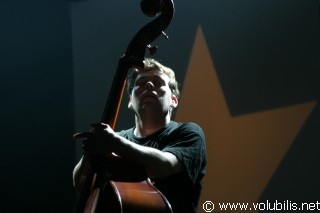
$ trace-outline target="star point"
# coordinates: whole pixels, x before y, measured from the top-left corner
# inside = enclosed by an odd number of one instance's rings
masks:
[[[310,102],[236,116],[231,116],[211,57],[201,27],[199,27],[196,36],[184,82],[181,97],[180,106],[177,111],[175,120],[184,122],[193,121],[199,123],[202,127],[205,133],[206,137],[208,164],[206,170],[206,176],[201,200],[198,207],[201,208],[203,203],[208,199],[214,202],[242,202],[249,203],[256,202],[274,173],[305,122],[309,114],[315,106],[316,102]]]

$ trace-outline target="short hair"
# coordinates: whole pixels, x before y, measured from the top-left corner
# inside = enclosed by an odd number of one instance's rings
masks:
[[[180,97],[179,85],[175,77],[175,75],[174,71],[170,68],[163,65],[161,63],[154,59],[150,58],[146,58],[143,62],[144,62],[145,67],[143,71],[141,71],[137,69],[131,69],[128,71],[127,80],[127,91],[129,96],[131,95],[134,85],[136,79],[139,73],[139,72],[143,72],[150,71],[154,69],[157,69],[161,71],[166,74],[169,78],[169,87],[174,95],[178,98]]]

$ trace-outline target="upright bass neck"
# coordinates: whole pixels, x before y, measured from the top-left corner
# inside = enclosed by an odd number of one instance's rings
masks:
[[[157,38],[161,35],[165,35],[166,39],[168,37],[163,31],[168,27],[172,20],[174,15],[174,5],[172,0],[141,0],[141,8],[144,14],[148,16],[158,16],[157,18],[147,24],[139,30],[130,42],[127,48],[125,53],[119,60],[117,68],[105,107],[101,122],[109,124],[113,129],[115,126],[121,103],[123,94],[125,89],[126,81],[126,77],[129,69],[132,68],[143,69],[144,65],[143,61],[144,59],[146,50],[150,50],[153,55],[156,51],[156,47],[152,47],[150,44]]]

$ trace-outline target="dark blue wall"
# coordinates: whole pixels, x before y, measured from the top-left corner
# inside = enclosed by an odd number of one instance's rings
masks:
[[[89,0],[70,3],[66,0],[48,1],[13,1],[5,0],[0,2],[0,111],[1,147],[0,152],[1,186],[0,212],[70,212],[74,201],[71,174],[76,159],[80,157],[79,145],[75,147],[71,137],[74,131],[87,130],[89,122],[99,122],[118,59],[124,52],[131,38],[142,25],[150,20],[142,15],[138,1],[126,0]],[[160,46],[156,58],[177,70],[177,79],[182,83],[187,68],[197,27],[201,25],[232,115],[237,115],[309,101],[320,101],[320,47],[319,0],[208,0],[188,1],[175,1],[176,9],[175,17],[167,32],[170,37],[169,42],[162,38],[154,42]],[[319,198],[319,145],[320,109],[317,104],[313,111],[260,198],[261,201],[279,199],[311,202]],[[132,125],[132,114],[126,109],[127,101],[125,98],[117,128],[121,129]]]
[[[74,118],[71,29],[70,3],[64,0],[58,1],[1,1],[0,6],[0,83],[1,87],[0,98],[0,128],[1,134],[0,165],[1,189],[0,212],[70,212],[74,201],[71,174],[75,159],[74,143],[71,138],[74,131]]]

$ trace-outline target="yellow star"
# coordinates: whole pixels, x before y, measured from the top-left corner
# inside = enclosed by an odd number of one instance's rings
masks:
[[[191,121],[199,123],[202,127],[206,135],[208,165],[206,169],[206,176],[201,200],[199,204],[199,212],[203,212],[202,207],[203,202],[209,200],[215,204],[215,211],[218,210],[218,202],[243,202],[247,203],[257,202],[261,194],[303,125],[316,103],[317,102],[311,102],[237,116],[233,117],[231,116],[210,55],[201,27],[199,27],[197,33],[187,72],[183,86],[182,94],[175,120],[184,122]]]

